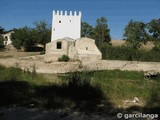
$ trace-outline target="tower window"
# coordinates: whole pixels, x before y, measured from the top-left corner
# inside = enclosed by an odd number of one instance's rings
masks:
[[[57,49],[61,49],[62,47],[62,42],[57,42]]]
[[[70,21],[71,23],[71,20]]]
[[[86,47],[86,50],[88,50],[88,47]]]
[[[61,23],[61,20],[58,22]]]

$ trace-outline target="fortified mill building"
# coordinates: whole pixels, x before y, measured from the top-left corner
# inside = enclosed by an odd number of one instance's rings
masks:
[[[95,44],[95,40],[88,38],[85,37],[81,38],[81,20],[82,16],[81,12],[78,12],[78,14],[75,10],[74,14],[71,10],[69,13],[61,11],[53,11],[52,28],[51,42],[47,44],[46,43],[46,48],[45,61],[57,61],[59,57],[60,57],[63,55],[68,55],[71,60],[81,60],[81,61],[85,60],[90,61],[88,60],[95,61],[100,60],[102,57],[102,55]]]

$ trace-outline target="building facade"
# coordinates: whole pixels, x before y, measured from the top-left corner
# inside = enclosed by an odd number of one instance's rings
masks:
[[[77,39],[81,37],[81,19],[82,15],[81,12],[78,12],[78,14],[75,10],[74,12],[74,14],[71,10],[68,14],[67,11],[63,12],[64,11],[53,11],[52,26],[52,32],[51,41],[58,40],[56,39],[61,39],[67,37],[74,39]]]
[[[61,57],[63,55],[67,55],[72,60],[78,60],[85,61],[83,60],[92,61],[96,61],[101,59],[102,58],[102,54],[101,53],[95,44],[95,40],[85,37],[77,39],[76,40],[69,38],[58,39],[46,44],[46,48],[45,61],[57,61],[59,57]]]
[[[96,61],[101,59],[102,58],[102,54],[101,53],[97,47],[95,43],[95,40],[88,38],[85,37],[81,38],[81,12],[78,13],[75,11],[73,16],[71,10],[68,16],[67,11],[63,14],[63,11],[53,11],[52,31],[52,33],[51,42],[46,44],[46,52],[44,60],[47,62],[52,61],[57,61],[62,55],[66,55],[69,56],[70,60],[78,60],[85,61],[83,60],[92,61]]]
[[[12,44],[11,38],[11,34],[14,33],[14,30],[10,30],[12,31],[9,31],[3,34],[2,35],[4,39],[4,45],[8,45]]]

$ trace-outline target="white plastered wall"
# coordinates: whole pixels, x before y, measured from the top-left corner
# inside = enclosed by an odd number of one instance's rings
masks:
[[[69,37],[73,39],[77,39],[81,37],[81,12],[77,13],[76,10],[73,14],[71,10],[68,14],[66,10],[63,14],[63,11],[53,11],[52,27],[52,34],[51,41],[58,40],[56,39],[61,39],[65,37]]]

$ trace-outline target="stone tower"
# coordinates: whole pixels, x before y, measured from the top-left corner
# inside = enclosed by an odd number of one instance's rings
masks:
[[[63,14],[63,11],[53,11],[52,27],[52,34],[51,41],[52,41],[66,37],[69,37],[73,39],[77,39],[81,37],[81,17],[82,15],[80,11],[79,10],[78,15],[76,11],[74,11],[74,15],[71,10],[68,14],[66,10]]]

